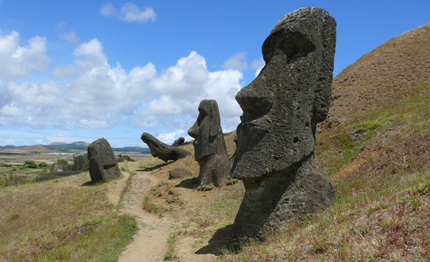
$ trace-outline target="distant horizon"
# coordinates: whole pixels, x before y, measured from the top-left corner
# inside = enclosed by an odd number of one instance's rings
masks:
[[[59,145],[68,145],[75,144],[81,142],[82,142],[89,145],[92,144],[84,141],[76,141],[71,143],[63,142],[53,142],[49,144],[37,144],[19,145],[11,145],[13,144],[8,145],[4,145],[0,146],[1,147],[7,147],[11,146],[16,147],[20,147],[37,146],[42,146]],[[137,146],[125,146],[123,147],[113,147],[116,148],[149,148],[146,146],[147,147]]]
[[[53,142],[92,141],[104,137],[115,147],[145,146],[140,139],[142,132],[147,132],[169,145],[180,136],[190,139],[187,132],[197,118],[199,102],[203,99],[216,99],[219,106],[223,133],[235,130],[239,122],[242,111],[235,99],[237,92],[252,81],[264,65],[260,47],[277,22],[286,14],[304,6],[316,6],[326,10],[337,20],[337,40],[334,70],[334,76],[369,52],[392,38],[429,23],[430,1],[419,0],[411,2],[366,1],[352,2],[328,2],[314,1],[288,2],[277,0],[266,3],[251,1],[244,3],[229,1],[204,2],[195,0],[183,2],[169,2],[149,0],[144,2],[112,3],[100,0],[89,1],[78,0],[71,2],[47,0],[42,3],[36,1],[6,0],[0,2],[0,118],[0,145],[14,145],[49,144]]]

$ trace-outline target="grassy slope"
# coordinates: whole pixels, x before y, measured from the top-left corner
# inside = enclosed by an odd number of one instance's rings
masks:
[[[81,175],[39,183],[28,184],[15,187],[8,187],[0,189],[0,261],[115,261],[124,248],[131,240],[133,235],[137,230],[137,224],[133,217],[119,214],[116,207],[109,203],[106,192],[116,182],[86,186],[82,185],[90,180],[88,172]]]
[[[162,167],[152,172],[163,180],[149,197],[154,212],[171,216],[177,220],[178,246],[192,238],[194,251],[203,250],[224,254],[218,257],[220,261],[278,261],[302,259],[306,261],[331,261],[354,260],[363,261],[383,259],[413,261],[430,259],[430,111],[430,25],[426,25],[391,40],[365,55],[340,73],[334,80],[332,91],[333,100],[328,119],[318,127],[316,156],[320,164],[336,183],[338,199],[325,213],[311,219],[304,218],[277,232],[264,243],[250,243],[237,254],[232,253],[222,246],[228,239],[230,229],[243,194],[241,183],[210,191],[199,191],[192,187],[186,188],[179,186],[185,182],[167,181],[167,172],[175,166],[187,166],[197,175],[199,166],[189,158]],[[233,133],[225,138],[231,154],[234,150]]]

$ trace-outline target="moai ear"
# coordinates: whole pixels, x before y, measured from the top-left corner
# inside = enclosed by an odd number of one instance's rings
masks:
[[[216,113],[214,109],[214,104],[211,103],[209,109],[209,133],[210,137],[215,137],[218,133],[217,126],[214,122],[216,121]]]
[[[334,56],[336,41],[336,23],[333,18],[328,19],[324,20],[320,31],[318,32],[322,35],[320,37],[322,41],[317,48],[321,56],[321,62],[320,66],[317,70],[317,81],[316,85],[314,89],[313,110],[313,120],[315,123],[322,122],[326,118],[328,113],[331,100],[331,88],[333,77],[334,60]]]

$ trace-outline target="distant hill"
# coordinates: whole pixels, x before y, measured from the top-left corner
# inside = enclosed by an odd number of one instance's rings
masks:
[[[26,152],[29,153],[51,153],[55,151],[51,150],[44,146],[40,145],[35,145],[33,146],[28,146],[21,149],[21,150]]]
[[[77,141],[69,144],[64,142],[54,142],[48,145],[42,146],[44,145],[20,146],[7,145],[5,146],[0,146],[0,150],[21,150],[22,152],[35,153],[50,153],[54,152],[71,153],[79,153],[77,152],[87,151],[89,143],[81,141]],[[113,148],[114,153],[120,153],[124,154],[129,153],[137,153],[150,154],[150,149],[146,148],[135,146],[137,147],[131,147]]]
[[[76,141],[78,142],[74,142],[70,144],[85,146],[89,146],[91,144],[83,141]]]
[[[53,142],[49,144],[50,146],[53,145],[64,145],[68,143],[65,142]]]

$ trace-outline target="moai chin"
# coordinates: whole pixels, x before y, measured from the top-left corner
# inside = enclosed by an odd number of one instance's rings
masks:
[[[242,180],[245,188],[245,195],[234,223],[234,230],[237,237],[249,236],[264,239],[267,233],[294,219],[320,212],[335,199],[335,188],[329,177],[317,164],[314,157],[316,124],[326,118],[330,104],[336,36],[336,21],[325,10],[318,8],[304,7],[285,15],[276,25],[263,44],[262,49],[265,66],[255,80],[237,94],[236,99],[243,111],[237,130],[238,142],[231,174],[233,178]]]
[[[199,116],[193,126],[189,129],[188,134],[195,139],[193,143],[195,151],[195,160],[198,161],[200,168],[198,180],[199,185],[205,185],[213,183],[216,186],[222,186],[226,183],[230,170],[230,165],[220,121],[220,116],[218,106],[216,100],[202,100],[198,108],[199,112]]]

